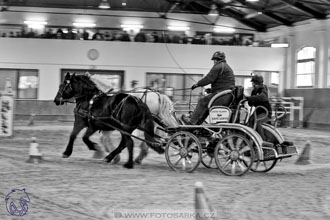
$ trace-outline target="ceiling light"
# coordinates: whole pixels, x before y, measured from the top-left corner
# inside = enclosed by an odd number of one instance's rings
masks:
[[[170,30],[177,31],[186,31],[190,29],[190,27],[184,26],[168,26],[169,31]]]
[[[107,9],[111,8],[109,3],[108,0],[101,0],[101,1],[98,7],[101,9]]]
[[[122,6],[126,6],[127,5],[126,0],[122,0]]]
[[[85,22],[77,22],[73,23],[73,26],[80,27],[94,27],[97,25],[95,23]]]
[[[139,32],[141,28],[142,29],[144,27],[143,25],[135,24],[121,24],[121,28],[122,26],[123,30],[128,31],[132,31]]]
[[[232,33],[236,31],[234,28],[226,27],[217,27],[213,29],[215,31],[213,32],[224,33]]]
[[[262,12],[257,11],[259,12],[255,12],[248,14],[247,13],[244,17],[245,19],[249,19],[252,18],[257,17],[257,16],[262,14]]]
[[[246,2],[258,2],[260,0],[246,0]]]
[[[44,28],[44,26],[48,23],[45,21],[35,21],[27,20],[23,22],[28,25],[29,28],[33,28],[37,29]]]
[[[273,43],[272,42],[271,47],[276,48],[285,48],[289,47],[289,44],[287,43]]]
[[[218,9],[217,11],[217,6],[214,4],[211,5],[211,9],[208,14],[208,15],[213,16],[218,16],[219,14]]]
[[[125,28],[140,29],[144,27],[143,25],[135,24],[121,24],[121,27],[124,28]]]
[[[27,20],[23,22],[28,25],[32,24],[39,25],[45,25],[48,23],[44,21],[37,21]]]

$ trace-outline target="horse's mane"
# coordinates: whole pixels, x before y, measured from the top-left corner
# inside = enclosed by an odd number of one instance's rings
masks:
[[[81,87],[82,91],[87,92],[87,91],[93,93],[98,92],[99,90],[94,82],[90,80],[87,76],[83,75],[76,75],[76,80],[80,82],[81,83]]]

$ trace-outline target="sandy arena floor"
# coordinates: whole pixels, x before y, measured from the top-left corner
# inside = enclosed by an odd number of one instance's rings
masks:
[[[306,165],[295,165],[298,155],[284,160],[268,173],[256,173],[250,172],[240,177],[225,176],[215,169],[205,169],[202,164],[193,174],[174,172],[168,167],[164,155],[159,155],[151,150],[148,156],[141,165],[136,165],[134,169],[128,170],[121,166],[126,160],[126,149],[120,163],[115,165],[103,163],[102,160],[91,159],[92,154],[82,142],[80,135],[75,143],[73,155],[67,159],[60,158],[65,148],[73,123],[36,122],[34,126],[26,126],[27,121],[15,122],[14,136],[10,138],[0,138],[0,219],[62,220],[71,219],[78,220],[113,219],[113,212],[139,211],[149,213],[146,217],[134,218],[122,217],[118,219],[194,219],[192,215],[181,218],[175,218],[173,213],[194,213],[194,188],[195,182],[199,181],[204,184],[204,188],[211,204],[218,214],[218,219],[231,220],[263,220],[268,219],[277,220],[324,220],[330,219],[330,137],[329,132],[313,130],[280,128],[287,140],[293,140],[301,152],[307,140],[311,140],[312,152],[310,156],[312,164]],[[7,212],[5,198],[12,189],[21,189],[25,188],[30,198],[26,215],[19,217],[13,217]],[[39,148],[43,155],[43,162],[39,164],[27,163],[29,147],[31,137],[36,137],[39,144]],[[150,216],[151,213],[170,213],[172,218],[163,218],[158,215]],[[91,138],[98,142],[98,133]]]

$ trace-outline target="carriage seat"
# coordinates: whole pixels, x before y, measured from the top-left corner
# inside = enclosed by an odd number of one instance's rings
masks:
[[[209,113],[209,119],[211,124],[225,122],[233,122],[233,119],[236,118],[234,113],[236,113],[240,101],[243,99],[244,87],[240,86],[235,86],[233,89],[225,90],[215,95],[210,101],[208,105]],[[227,94],[231,94],[232,95],[232,99],[228,106],[220,106],[215,103],[217,103],[217,99]]]

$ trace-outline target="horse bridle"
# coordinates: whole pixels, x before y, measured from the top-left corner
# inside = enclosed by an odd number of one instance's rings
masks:
[[[64,103],[70,102],[68,103],[74,103],[70,101],[68,100],[70,99],[65,99],[61,96],[63,96],[63,93],[67,88],[68,85],[70,90],[71,88],[71,92],[73,90],[71,84],[70,80],[65,80],[66,83],[65,84],[63,88],[59,91],[58,92],[60,95],[60,102],[61,104],[63,100]]]

